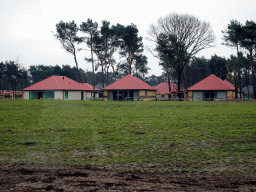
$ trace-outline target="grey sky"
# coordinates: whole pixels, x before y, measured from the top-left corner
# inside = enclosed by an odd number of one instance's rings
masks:
[[[246,20],[251,20],[256,21],[256,0],[178,0],[180,1],[166,0],[151,1],[145,0],[128,0],[130,1],[106,0],[87,1],[77,0],[70,1],[62,0],[1,0],[0,13],[0,61],[13,60],[17,60],[21,66],[28,69],[30,65],[36,65],[40,64],[47,65],[57,65],[67,64],[72,66],[76,66],[72,56],[63,49],[58,41],[54,39],[52,32],[56,30],[55,26],[60,20],[67,22],[74,20],[79,25],[84,22],[89,18],[98,22],[100,26],[102,20],[106,20],[115,25],[119,23],[123,25],[135,24],[139,30],[139,34],[145,40],[150,23],[155,23],[159,17],[168,15],[173,12],[183,14],[187,14],[195,16],[202,20],[210,23],[216,37],[216,46],[199,52],[197,56],[204,56],[208,58],[215,54],[228,58],[231,54],[235,54],[235,50],[229,48],[220,44],[222,41],[222,35],[221,30],[225,30],[230,21],[235,19],[244,24]],[[151,69],[149,75],[153,74],[157,75],[161,75],[161,70],[158,64],[158,60],[145,50],[145,54],[149,57],[148,65]],[[85,55],[89,56],[89,52],[82,51],[78,53],[78,63],[80,68],[91,71],[91,64],[87,63],[83,59]]]

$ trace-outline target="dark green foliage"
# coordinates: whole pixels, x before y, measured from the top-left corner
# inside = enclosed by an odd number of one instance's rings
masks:
[[[147,61],[146,56],[142,55],[143,51],[143,46],[142,39],[143,38],[138,36],[138,31],[137,26],[133,24],[125,26],[118,24],[115,28],[119,37],[120,37],[120,49],[119,53],[122,57],[126,59],[126,61],[122,64],[126,64],[128,70],[128,74],[132,74],[132,67],[134,64],[136,72],[136,74],[139,67],[142,71],[142,73],[147,71],[146,64],[147,66]]]
[[[88,19],[87,22],[82,22],[79,29],[76,25],[74,21],[67,23],[60,21],[56,26],[56,32],[55,36],[60,42],[66,51],[72,53],[74,56],[77,68],[78,70],[78,66],[76,58],[77,49],[75,45],[85,41],[88,47],[89,46],[91,53],[91,58],[86,57],[85,60],[92,63],[93,75],[95,69],[101,68],[102,78],[102,85],[109,84],[108,80],[110,69],[112,72],[113,77],[116,81],[116,76],[124,73],[122,72],[132,74],[132,68],[134,68],[134,73],[138,74],[139,73],[144,75],[148,72],[147,63],[147,57],[142,54],[143,48],[142,37],[138,37],[138,31],[137,27],[133,24],[126,26],[120,24],[114,25],[110,25],[110,22],[103,20],[102,25],[98,31],[98,22],[94,22],[90,19]],[[115,65],[117,64],[116,60],[114,59],[114,55],[117,51],[125,61],[119,62],[117,69],[120,69],[120,71],[116,71]],[[88,35],[85,37],[78,37],[77,34],[78,29],[79,30]],[[93,76],[92,84],[94,85],[96,80]],[[96,55],[97,59],[92,58],[94,53]],[[127,72],[121,71],[123,70],[127,70]]]
[[[256,23],[253,21],[246,21],[246,23],[243,27],[242,25],[242,33],[241,31],[242,38],[242,42],[241,40],[242,47],[243,47],[249,52],[251,68],[252,76],[252,83],[254,91],[254,99],[256,99],[256,87],[255,70],[255,66],[256,48]]]
[[[13,61],[6,61],[5,63],[1,62],[0,65],[0,90],[10,90],[17,91],[22,89],[29,85],[28,77],[28,73],[25,68],[20,68],[18,64],[17,64]]]
[[[195,84],[205,78],[211,74],[210,72],[209,63],[211,62],[203,57],[199,58],[196,57],[191,60],[191,64],[187,65],[185,69],[185,77],[187,78],[183,80],[186,82],[185,87],[187,88]],[[222,66],[225,67],[225,66],[226,65]]]
[[[36,83],[49,77],[53,75],[57,75],[64,76],[68,77],[74,80],[76,80],[77,78],[77,71],[76,67],[72,67],[72,68],[68,65],[62,65],[62,69],[59,65],[54,66],[34,65],[32,66],[30,66],[29,70],[28,70],[31,76],[32,84]],[[84,82],[87,82],[87,80],[85,72],[81,69],[79,69],[79,73],[81,74],[78,79],[80,81],[78,82],[82,81],[82,77],[80,76],[83,76]]]
[[[60,42],[65,50],[70,53],[75,54],[76,54],[77,50],[76,51],[75,45],[76,43],[80,43],[82,42],[82,38],[79,38],[77,35],[77,33],[79,29],[74,21],[70,22],[66,22],[60,21],[57,25],[56,23],[56,28],[57,34],[56,32],[55,36]]]
[[[0,76],[0,90],[22,90],[22,89],[27,87],[32,84],[36,83],[49,77],[53,75],[57,75],[66,76],[74,80],[76,80],[77,76],[77,71],[76,67],[72,67],[72,68],[68,65],[62,65],[62,69],[59,65],[54,66],[36,65],[31,65],[27,71],[25,68],[21,68],[21,70],[17,63],[16,65],[13,61],[6,62],[5,63],[1,62],[0,65],[1,69]],[[85,72],[81,69],[79,69],[80,74],[84,75],[83,76],[84,81],[87,82],[87,76]],[[80,82],[82,80],[80,76],[79,78]]]
[[[242,38],[241,43],[242,47],[246,48],[250,53],[250,50],[252,50],[253,54],[253,56],[255,56],[256,46],[256,23],[253,21],[246,21],[245,25],[241,27],[243,28],[238,32],[240,32],[241,40]]]
[[[231,20],[230,24],[228,24],[228,26],[226,30],[222,32],[224,36],[223,40],[226,42],[222,44],[236,48],[238,52],[239,50],[239,46],[241,45],[242,35],[241,36],[242,31],[242,27],[240,23],[236,20]]]
[[[150,85],[154,87],[160,84],[161,83],[165,82],[165,76],[163,75],[160,76],[152,75],[148,77],[143,78],[145,79],[143,80]]]
[[[65,22],[61,21],[57,24],[56,25],[56,29],[57,33],[54,35],[56,38],[62,45],[65,50],[73,55],[76,65],[77,71],[77,75],[76,80],[79,82],[83,83],[83,75],[79,74],[78,64],[77,61],[76,56],[78,49],[77,51],[76,45],[82,42],[84,38],[76,36],[79,29],[74,21],[70,22]],[[79,77],[80,75],[81,79]]]
[[[227,64],[226,59],[222,57],[217,57],[219,56],[215,55],[214,56],[213,55],[209,61],[209,66],[210,74],[214,74],[218,77],[222,79],[226,79],[228,73],[227,68]]]
[[[234,67],[232,68],[236,68],[236,72],[235,72],[232,79],[236,79],[234,83],[237,91],[236,86],[240,84],[241,80],[241,67],[242,69],[241,62],[239,56],[241,47],[245,48],[249,53],[250,60],[251,64],[252,82],[252,84],[254,88],[254,93],[256,93],[255,71],[254,60],[256,48],[256,24],[252,21],[246,21],[245,25],[240,24],[237,20],[232,20],[228,27],[225,31],[222,31],[224,35],[224,41],[226,42],[223,44],[231,47],[235,47],[237,52],[237,61],[233,63]],[[256,94],[254,94],[254,99],[256,99]],[[231,72],[230,75],[232,75],[233,74]],[[237,76],[239,78],[234,78]],[[248,74],[248,72],[245,73]]]

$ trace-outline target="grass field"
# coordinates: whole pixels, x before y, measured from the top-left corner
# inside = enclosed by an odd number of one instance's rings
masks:
[[[256,102],[244,102],[237,103],[219,102],[119,102],[85,101],[19,100],[0,100],[0,163],[20,163],[47,166],[66,166],[91,164],[98,166],[110,166],[114,168],[147,171],[155,170],[162,171],[190,171],[197,170],[235,172],[243,174],[251,174],[256,175]]]

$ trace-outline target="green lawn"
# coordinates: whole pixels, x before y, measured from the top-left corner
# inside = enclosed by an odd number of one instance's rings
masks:
[[[256,102],[239,103],[211,102],[123,102],[85,101],[21,100],[0,100],[0,163],[20,163],[50,166],[81,165],[90,164],[117,167],[121,164],[132,166],[132,169],[148,169],[163,171],[187,170],[228,171],[252,174],[256,174]]]

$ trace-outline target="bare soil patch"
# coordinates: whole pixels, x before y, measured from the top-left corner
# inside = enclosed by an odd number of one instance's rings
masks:
[[[101,168],[90,166],[77,167],[55,168],[42,168],[33,166],[21,165],[0,165],[0,191],[4,192],[11,191],[22,191],[26,192],[31,191],[53,191],[57,192],[90,191],[256,191],[256,177],[248,176],[234,176],[221,173],[201,172],[182,172],[162,173],[158,172],[150,173],[146,173],[127,171],[117,171],[113,169]]]

